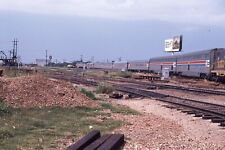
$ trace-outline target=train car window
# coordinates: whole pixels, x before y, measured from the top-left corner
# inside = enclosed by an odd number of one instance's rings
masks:
[[[190,70],[190,65],[188,63],[188,70]]]

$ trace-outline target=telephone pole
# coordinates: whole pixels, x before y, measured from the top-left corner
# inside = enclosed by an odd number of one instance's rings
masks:
[[[48,50],[45,50],[46,54],[46,67],[48,64]]]
[[[13,63],[16,63],[17,57],[17,52],[18,42],[20,42],[16,39],[15,39],[11,42],[13,42],[13,50],[12,54],[13,56],[12,57]]]
[[[10,50],[9,53],[9,59],[12,59],[12,50]]]
[[[80,61],[83,62],[83,55],[80,55],[81,58]]]

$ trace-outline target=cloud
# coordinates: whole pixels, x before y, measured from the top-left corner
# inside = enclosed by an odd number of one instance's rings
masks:
[[[223,0],[190,0],[186,1],[180,0],[0,0],[0,10],[5,11],[12,11],[32,13],[61,15],[65,15],[93,17],[97,17],[109,19],[124,20],[139,20],[162,21],[177,23],[194,24],[219,25],[218,24],[223,26],[225,23],[225,17],[224,4]]]

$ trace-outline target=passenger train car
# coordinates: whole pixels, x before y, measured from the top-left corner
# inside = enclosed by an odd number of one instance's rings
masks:
[[[175,74],[179,74],[179,75],[195,77],[209,78],[213,77],[214,78],[224,78],[225,76],[225,49],[221,48],[215,48],[217,49],[213,49],[201,51],[173,56],[163,57],[150,59],[150,70],[161,73],[163,69],[164,68],[168,68],[170,72],[170,73]]]
[[[123,62],[103,63],[98,63],[94,64],[91,68],[116,69],[124,69],[132,71],[142,71],[158,73],[162,73],[163,69],[168,69],[170,73],[170,74],[174,74],[193,77],[211,78],[218,79],[225,79],[225,48],[214,48],[216,49],[211,49],[207,50],[184,54],[182,54],[171,56],[152,58],[148,60],[134,61]]]

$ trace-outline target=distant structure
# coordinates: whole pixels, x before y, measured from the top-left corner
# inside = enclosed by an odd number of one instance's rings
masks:
[[[4,51],[0,51],[0,61],[3,62],[4,67],[5,66],[17,66],[18,64],[17,57],[17,53],[18,41],[19,40],[15,39],[11,42],[13,42],[13,49],[14,50],[10,51],[10,54],[8,58],[6,54]]]
[[[46,66],[46,60],[48,65],[50,62],[49,58],[48,60],[44,59],[36,59],[36,65],[42,67]]]

